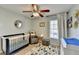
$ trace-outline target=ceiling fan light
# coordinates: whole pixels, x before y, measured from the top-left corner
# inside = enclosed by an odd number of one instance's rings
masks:
[[[36,12],[34,12],[33,15],[36,16],[41,16]]]

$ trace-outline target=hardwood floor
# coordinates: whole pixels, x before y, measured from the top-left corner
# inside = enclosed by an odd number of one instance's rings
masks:
[[[21,50],[15,53],[14,55],[27,55],[27,52],[31,51],[34,46],[35,48],[35,44],[31,44],[33,45],[30,44],[30,45]]]

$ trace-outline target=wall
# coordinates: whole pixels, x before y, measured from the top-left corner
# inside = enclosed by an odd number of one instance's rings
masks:
[[[27,18],[21,15],[11,11],[3,8],[1,6],[0,8],[0,36],[11,34],[21,33],[25,33],[23,32],[28,33],[30,31],[31,27],[31,20],[30,20]],[[23,24],[22,28],[19,29],[14,26],[15,19],[16,20],[20,20],[24,23]],[[1,44],[1,43],[0,42],[0,44]]]
[[[72,17],[73,23],[72,21],[73,26],[70,30],[69,28],[69,36],[74,36],[79,37],[79,25],[78,28],[75,29],[74,26],[74,22],[76,19],[74,16],[74,15],[77,9],[78,11],[79,9],[79,5],[75,5],[70,9],[69,13],[69,17],[73,16]]]
[[[49,21],[45,18],[40,18],[38,19],[33,19],[32,22],[33,26],[32,24],[32,31],[35,31],[37,35],[41,36],[40,35],[42,34],[46,36],[43,37],[48,37],[48,23]],[[45,27],[40,27],[40,22],[45,22]]]
[[[46,17],[34,19],[32,21],[32,31],[34,31],[38,34],[37,35],[41,36],[39,35],[43,34],[44,36],[44,38],[49,38],[50,30],[50,26],[49,28],[50,23],[49,25],[50,20],[55,20],[56,18],[56,16],[48,16],[50,17]],[[40,22],[45,22],[45,27],[41,27],[39,26]]]

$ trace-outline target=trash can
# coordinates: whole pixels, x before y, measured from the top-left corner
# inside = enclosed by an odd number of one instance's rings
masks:
[[[50,44],[50,40],[48,39],[43,39],[42,41],[42,45],[49,46]]]

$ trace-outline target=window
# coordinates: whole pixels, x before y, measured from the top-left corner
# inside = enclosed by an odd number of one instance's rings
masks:
[[[57,20],[53,20],[51,21],[50,22],[50,38],[53,38],[58,39],[58,21]]]

